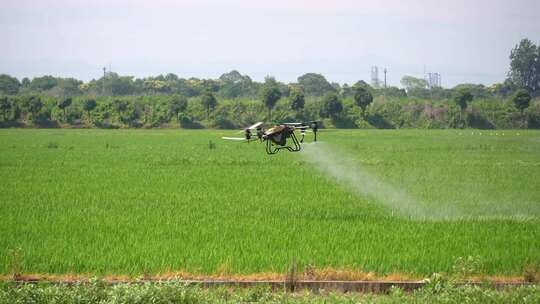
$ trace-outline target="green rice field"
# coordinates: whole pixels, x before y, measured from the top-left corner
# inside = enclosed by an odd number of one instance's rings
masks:
[[[20,248],[20,266],[23,273],[76,274],[122,274],[161,273],[179,271],[208,274],[224,271],[237,274],[284,272],[293,259],[302,268],[308,266],[367,271],[383,274],[400,273],[419,275],[451,271],[458,257],[472,256],[481,263],[483,273],[494,275],[520,275],[528,263],[540,264],[540,131],[418,130],[321,130],[319,143],[308,143],[302,152],[265,155],[263,144],[222,141],[220,136],[235,136],[231,130],[121,130],[1,129],[0,134],[0,274],[10,274],[13,249]]]

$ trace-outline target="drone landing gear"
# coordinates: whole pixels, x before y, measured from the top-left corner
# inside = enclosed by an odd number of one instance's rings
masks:
[[[266,152],[271,155],[276,153],[283,149],[284,149],[291,152],[297,152],[301,150],[301,147],[299,142],[294,133],[290,133],[290,137],[293,143],[293,146],[279,146],[273,143],[272,140],[266,140]]]

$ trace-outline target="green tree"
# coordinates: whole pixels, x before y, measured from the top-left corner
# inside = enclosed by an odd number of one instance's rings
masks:
[[[455,92],[462,91],[466,91],[470,92],[473,96],[474,99],[480,99],[492,97],[492,96],[488,89],[484,85],[480,84],[470,84],[464,83],[466,84],[459,84],[455,86],[452,90]]]
[[[456,104],[460,107],[460,121],[464,121],[463,117],[466,109],[469,102],[473,100],[473,94],[467,89],[459,89],[461,90],[457,90],[455,94],[453,99]]]
[[[349,97],[353,95],[353,91],[351,86],[350,86],[346,83],[342,85],[341,92],[340,92],[342,97],[345,98]]]
[[[30,78],[24,77],[21,81],[21,87],[25,88],[29,88],[30,87],[30,83],[31,83],[29,79]]]
[[[212,113],[217,105],[217,101],[214,95],[209,91],[204,91],[202,95],[201,96],[201,102],[204,107],[206,110],[206,118],[208,119],[211,111]]]
[[[132,76],[120,76],[115,73],[110,73],[107,77],[107,83],[110,88],[112,95],[117,96],[121,96],[130,95],[136,92],[136,87]]]
[[[365,117],[365,113],[366,109],[373,101],[373,95],[369,92],[367,87],[362,85],[355,85],[353,88],[353,97],[356,105],[360,107],[362,110],[362,117]]]
[[[208,91],[214,93],[219,91],[221,86],[221,84],[218,80],[210,79],[202,79],[199,84],[198,87],[201,92]]]
[[[168,82],[163,80],[149,79],[144,81],[144,89],[152,94],[161,93],[165,93],[170,91],[170,87]]]
[[[114,72],[110,72],[104,76],[96,80],[92,80],[89,83],[80,85],[79,88],[84,91],[89,89],[93,94],[120,96],[131,95],[137,93],[141,93],[146,89],[145,85],[145,81],[141,79],[134,80],[132,76],[121,76]]]
[[[1,74],[0,77],[0,94],[10,95],[14,95],[18,93],[20,86],[20,85],[19,81],[15,78],[5,74]]]
[[[176,82],[175,87],[175,91],[180,94],[187,97],[194,97],[199,95],[200,93],[197,88],[193,85],[191,81],[181,78]]]
[[[176,82],[180,79],[179,78],[176,74],[172,73],[170,73],[166,75],[164,79],[169,82]]]
[[[9,99],[5,96],[1,97],[0,98],[0,110],[2,114],[2,117],[4,121],[8,120],[8,115],[12,108],[12,105]]]
[[[97,104],[96,100],[92,98],[88,98],[83,101],[83,108],[87,113],[88,118],[90,118],[90,112],[94,110],[96,108]]]
[[[473,100],[473,96],[471,92],[469,90],[465,89],[461,89],[456,92],[453,99],[456,104],[460,107],[461,111],[465,111],[469,102]]]
[[[515,84],[526,89],[530,94],[540,90],[540,47],[538,47],[528,39],[522,39],[518,45],[511,51],[510,58],[510,66],[509,77]]]
[[[115,99],[113,102],[113,106],[116,112],[120,115],[126,112],[128,108],[128,104],[125,100],[119,99]]]
[[[337,94],[333,92],[329,92],[324,95],[322,102],[322,105],[320,113],[321,117],[327,118],[330,117],[334,119],[338,114],[342,112],[343,108],[342,102],[339,99]]]
[[[139,117],[140,117],[140,111],[136,104],[134,103],[128,103],[125,111],[120,114],[119,117],[121,122],[131,127],[135,126]]]
[[[118,115],[118,118],[121,123],[126,124],[132,126],[135,120],[139,118],[140,111],[134,106],[133,102],[127,100],[121,99],[115,99],[113,102],[113,107],[115,111]]]
[[[511,79],[507,79],[502,83],[496,83],[488,87],[488,91],[493,95],[504,98],[510,96],[515,89],[516,89],[516,85],[513,83]]]
[[[234,70],[233,71],[220,75],[219,79],[222,83],[220,91],[221,95],[225,98],[236,98],[242,96],[248,96],[251,92],[252,81],[249,76],[240,74],[238,71]]]
[[[54,92],[51,92],[52,94],[60,97],[64,97],[67,96],[67,97],[79,95],[82,93],[80,87],[83,83],[81,83],[83,82],[73,78],[59,78],[61,79],[57,79],[57,85],[51,89]]]
[[[58,83],[58,79],[52,76],[48,75],[40,77],[34,77],[30,83],[30,88],[35,91],[39,92],[49,90],[56,86]]]
[[[518,89],[512,97],[512,100],[517,109],[518,109],[523,113],[524,110],[529,107],[531,99],[531,97],[527,90],[523,89]]]
[[[397,87],[391,86],[388,87],[383,89],[382,88],[383,94],[387,97],[400,97],[402,98],[407,97],[407,94],[405,90]]]
[[[182,113],[186,111],[188,105],[188,101],[187,98],[181,95],[173,95],[171,98],[169,106],[169,111],[176,117],[177,123],[179,120],[179,113]]]
[[[269,84],[265,84],[262,90],[261,97],[263,102],[268,110],[268,120],[271,121],[272,117],[271,113],[277,102],[281,97],[281,92],[277,86],[270,83]]]
[[[410,76],[405,75],[407,76],[403,76],[400,82],[406,89],[408,93],[410,91],[408,90],[421,89],[426,89],[428,85],[427,81],[423,79]]]
[[[294,87],[290,96],[291,106],[292,110],[298,112],[304,109],[305,103],[305,96],[303,91],[301,87]]]
[[[410,97],[424,99],[430,99],[432,96],[432,91],[425,88],[410,88],[406,90],[407,96]]]
[[[38,114],[41,110],[43,106],[43,102],[41,100],[39,96],[38,96],[30,95],[32,96],[23,97],[21,101],[22,101],[22,110],[28,114],[30,114],[30,119],[28,120],[34,121],[38,118]]]
[[[279,82],[272,76],[269,75],[265,77],[265,79],[264,83],[260,88],[259,93],[261,94],[263,89],[267,86],[273,86],[277,87],[280,92],[281,96],[279,97],[289,97],[290,93],[290,86],[283,83]]]
[[[66,112],[67,107],[69,107],[72,103],[72,98],[70,97],[63,99],[58,103],[57,107],[63,111],[63,115],[64,121],[67,117]]]
[[[334,91],[335,92],[339,94],[340,93],[342,89],[339,83],[335,82],[332,82],[331,85]]]
[[[28,99],[28,109],[30,113],[31,113],[33,117],[37,116],[37,113],[41,110],[43,106],[43,102],[41,101],[40,97],[36,96],[30,96]]]
[[[309,96],[322,96],[326,93],[335,91],[334,87],[329,83],[323,75],[314,73],[308,73],[298,77],[298,82],[304,89],[305,94]]]
[[[353,87],[356,86],[361,86],[366,88],[370,91],[373,91],[373,89],[368,83],[363,80],[358,80],[354,85],[353,83]]]
[[[162,99],[158,99],[158,101],[152,104],[150,111],[151,113],[150,117],[147,117],[146,120],[151,122],[152,125],[156,126],[170,121],[169,104]]]

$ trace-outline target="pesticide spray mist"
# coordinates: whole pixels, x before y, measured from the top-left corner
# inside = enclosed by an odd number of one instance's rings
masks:
[[[344,153],[336,150],[336,148],[326,143],[320,142],[304,144],[301,154],[307,162],[311,164],[324,175],[347,187],[352,191],[361,196],[367,196],[373,198],[376,202],[381,204],[388,208],[392,214],[409,218],[438,220],[459,218],[463,215],[461,213],[447,205],[442,209],[429,208],[426,204],[410,197],[404,190],[390,184],[374,174],[370,172],[354,161]]]

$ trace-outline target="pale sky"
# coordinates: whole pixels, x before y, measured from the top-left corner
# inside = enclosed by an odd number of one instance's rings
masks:
[[[47,75],[78,78],[86,81],[101,76],[103,65],[122,75],[145,77],[172,72],[182,77],[216,78],[233,68],[259,81],[269,74],[284,82],[292,82],[306,72],[322,73],[329,81],[351,84],[360,79],[370,81],[370,66],[387,67],[389,84],[397,85],[404,74],[423,78],[424,65],[428,72],[440,72],[445,88],[460,83],[482,83],[487,85],[504,80],[508,71],[510,50],[523,38],[527,37],[536,43],[540,43],[540,0],[404,0],[364,1],[342,0],[325,1],[321,0],[182,0],[91,0],[0,0],[0,71],[20,78]]]

